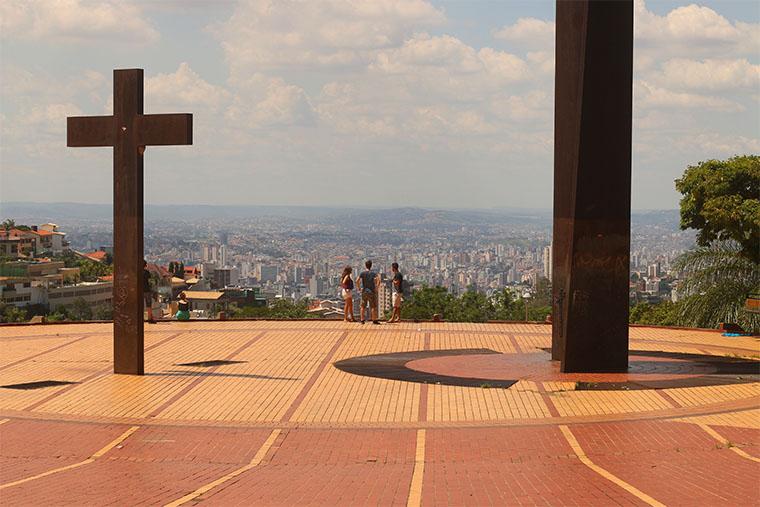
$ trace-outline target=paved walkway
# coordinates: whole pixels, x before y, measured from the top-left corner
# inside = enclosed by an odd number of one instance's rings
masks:
[[[725,338],[716,332],[631,328],[631,349],[638,360],[629,377],[575,377],[559,374],[541,358],[551,341],[549,326],[526,324],[460,324],[438,323],[362,326],[331,322],[206,322],[146,325],[146,376],[138,377],[111,374],[111,326],[98,324],[0,327],[0,500],[5,505],[177,505],[198,503],[224,505],[760,505],[760,383],[754,371],[734,373],[740,357],[758,360],[760,349],[755,338]],[[332,366],[339,361],[409,352],[404,372],[410,380],[391,380],[375,369],[359,376]],[[446,381],[454,377],[514,378],[510,388],[494,388],[486,381],[474,388]],[[440,383],[415,382],[415,374],[442,375]],[[480,349],[471,357],[446,355],[453,349]],[[638,383],[642,378],[665,382],[654,389]],[[25,384],[44,381],[71,382],[36,388]],[[710,357],[735,369],[713,366]]]

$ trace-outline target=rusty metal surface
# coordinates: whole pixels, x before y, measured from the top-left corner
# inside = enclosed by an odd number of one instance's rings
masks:
[[[552,358],[561,361],[562,372],[626,371],[628,366],[628,289],[630,234],[633,14],[633,1],[563,1],[557,1],[556,33],[554,216],[553,233],[553,335]]]
[[[144,374],[143,271],[143,148],[147,145],[192,144],[192,114],[143,115],[143,69],[138,69],[114,70],[114,115],[98,117],[67,117],[67,147],[113,146],[114,218],[114,290],[113,297],[114,319],[114,373]]]

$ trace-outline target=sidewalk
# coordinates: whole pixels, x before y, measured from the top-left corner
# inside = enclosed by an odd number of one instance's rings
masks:
[[[74,383],[33,389],[0,388],[0,497],[6,505],[194,504],[202,500],[211,505],[392,505],[757,505],[760,501],[760,379],[757,370],[758,343],[754,338],[726,338],[711,332],[631,327],[632,373],[581,381],[557,373],[541,357],[551,340],[549,326],[525,324],[408,323],[367,328],[336,322],[211,322],[159,323],[146,332],[146,376],[111,375],[111,328],[104,324],[0,327],[0,386],[49,380]],[[335,367],[335,362],[378,356],[388,364],[400,351],[413,360],[401,362],[402,381],[375,367],[350,373]],[[453,349],[477,349],[467,355],[450,356]],[[471,378],[486,379],[475,387],[460,384]],[[490,386],[500,379],[512,382],[509,388]]]

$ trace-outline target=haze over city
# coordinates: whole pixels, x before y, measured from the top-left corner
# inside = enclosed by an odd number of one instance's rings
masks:
[[[69,150],[65,146],[65,116],[111,114],[112,68],[145,67],[145,113],[185,111],[195,114],[194,146],[179,148],[147,148],[145,202],[157,204],[210,204],[489,208],[550,208],[552,200],[553,58],[554,2],[472,2],[422,1],[354,3],[332,2],[325,8],[309,2],[150,2],[89,4],[72,0],[61,9],[45,9],[46,2],[6,1],[0,5],[2,56],[0,63],[2,124],[0,201],[110,203],[112,154],[106,149]],[[760,13],[756,3],[743,1],[635,2],[633,193],[634,209],[675,209],[679,200],[672,181],[689,165],[705,159],[760,152],[759,67],[758,54]]]

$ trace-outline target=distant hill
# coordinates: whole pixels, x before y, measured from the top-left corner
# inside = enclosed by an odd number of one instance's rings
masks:
[[[395,208],[347,208],[302,206],[154,205],[145,205],[146,220],[193,221],[228,219],[247,219],[259,217],[279,218],[303,221],[325,222],[346,220],[363,223],[369,226],[380,224],[384,225],[395,224],[400,227],[429,226],[437,225],[450,226],[501,224],[527,224],[551,226],[552,212],[548,209],[497,208],[476,210],[462,209],[446,209],[411,207]],[[42,223],[50,221],[111,221],[113,207],[109,204],[6,202],[5,202],[0,204],[0,219],[12,218],[21,223]],[[633,211],[632,220],[634,225],[658,225],[678,229],[679,215],[677,210]]]

